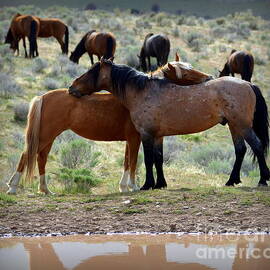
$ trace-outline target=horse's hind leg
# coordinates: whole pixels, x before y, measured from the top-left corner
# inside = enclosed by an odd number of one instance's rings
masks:
[[[156,184],[154,188],[157,189],[166,188],[167,186],[163,171],[163,137],[162,137],[155,140],[154,149],[154,162],[157,174],[157,180]]]
[[[144,184],[141,188],[141,190],[148,190],[155,187],[155,182],[153,174],[154,154],[154,139],[152,136],[146,135],[144,136],[142,136],[142,140],[144,153],[144,161],[146,169],[146,180]]]
[[[38,153],[38,159],[37,157],[39,173],[40,177],[39,192],[42,192],[48,195],[53,194],[48,188],[47,185],[45,175],[45,168],[47,160],[48,155],[50,151],[52,144],[53,143],[49,143],[44,149]]]
[[[266,181],[270,179],[270,173],[265,160],[263,148],[261,142],[258,138],[253,130],[251,128],[245,133],[244,138],[250,146],[254,154],[257,158],[259,166],[260,172],[260,180],[258,184],[260,186],[267,186],[267,182]]]
[[[126,142],[125,153],[124,166],[124,170],[123,174],[119,183],[119,191],[122,192],[128,192],[128,182],[130,173],[129,162],[129,149],[128,142]]]
[[[226,186],[234,186],[234,184],[238,184],[241,183],[240,176],[240,172],[243,160],[247,149],[244,141],[243,137],[234,133],[234,130],[230,127],[232,137],[234,145],[236,158],[233,168],[232,173],[231,171],[230,177],[227,183],[226,182]]]
[[[130,191],[135,191],[139,190],[139,188],[136,184],[135,179],[135,175],[136,171],[138,154],[141,140],[139,134],[137,136],[133,136],[132,138],[133,139],[128,141],[129,147],[129,163],[130,175],[128,183],[128,188],[132,190]]]
[[[12,176],[7,184],[9,188],[7,192],[7,194],[16,194],[17,188],[23,172],[25,167],[25,160],[26,156],[25,153],[22,153],[20,160],[17,167],[16,171]]]
[[[25,58],[29,57],[28,56],[26,46],[25,37],[21,38],[23,39],[23,45],[25,52]]]
[[[59,44],[60,44],[61,48],[63,54],[65,54],[65,45],[62,39],[63,38],[55,37]]]

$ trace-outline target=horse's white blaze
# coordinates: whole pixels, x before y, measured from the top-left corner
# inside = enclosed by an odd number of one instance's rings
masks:
[[[22,175],[23,174],[19,172],[15,172],[7,184],[9,188],[7,192],[7,194],[16,194],[18,184],[19,184],[20,179]]]
[[[182,74],[181,70],[178,65],[173,66],[175,67],[175,70],[177,78],[180,79],[182,78]]]
[[[119,184],[119,191],[122,192],[127,192],[129,191],[128,188],[129,174],[130,176],[129,170],[125,170],[123,174]]]

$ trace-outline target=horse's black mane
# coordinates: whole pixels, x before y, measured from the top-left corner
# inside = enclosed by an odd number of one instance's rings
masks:
[[[113,93],[123,99],[125,99],[126,93],[126,86],[129,85],[135,86],[135,89],[138,91],[143,90],[146,86],[148,82],[152,82],[153,81],[157,82],[161,85],[165,84],[169,81],[167,79],[163,79],[156,77],[149,77],[148,75],[126,65],[119,65],[112,63],[111,73],[112,87]]]
[[[85,41],[88,35],[96,31],[97,30],[94,30],[87,32],[83,37],[80,42],[79,42],[75,48],[75,50],[71,53],[70,60],[72,60],[73,62],[73,60],[77,62],[80,57],[86,52],[85,43]]]

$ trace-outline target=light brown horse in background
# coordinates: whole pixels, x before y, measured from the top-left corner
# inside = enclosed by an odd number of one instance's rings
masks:
[[[234,77],[234,73],[240,74],[242,79],[250,82],[253,73],[254,65],[254,59],[251,53],[244,51],[240,51],[232,50],[227,62],[226,62],[222,71],[220,71],[220,75],[219,77],[232,75]]]
[[[40,29],[38,35],[38,37],[44,38],[53,37],[57,40],[61,47],[62,53],[64,54],[68,54],[69,38],[69,32],[68,27],[64,22],[57,18],[43,18],[35,17],[39,20],[40,24]]]
[[[230,177],[226,185],[232,185],[240,183],[240,170],[246,151],[245,141],[249,144],[259,164],[260,172],[260,180],[258,185],[266,186],[270,177],[270,173],[265,160],[269,148],[268,113],[267,106],[259,88],[245,81],[229,77],[218,78],[201,84],[189,86],[179,86],[162,79],[151,78],[127,66],[118,65],[109,60],[104,59],[92,66],[90,70],[75,80],[69,88],[69,93],[79,98],[84,95],[88,95],[100,90],[105,89],[109,91],[122,102],[125,107],[129,110],[131,119],[136,129],[140,134],[144,150],[144,158],[146,170],[146,181],[141,189],[146,190],[152,188],[163,188],[167,186],[163,171],[162,137],[167,136],[195,133],[206,130],[218,124],[228,124],[234,142],[236,158]],[[157,182],[155,183],[153,168],[154,163],[157,171]]]
[[[15,194],[21,177],[24,170],[28,171],[26,177],[31,178],[35,167],[36,157],[37,159],[40,178],[40,185],[39,190],[48,194],[50,193],[45,180],[45,169],[47,158],[54,140],[59,135],[65,130],[70,129],[81,136],[92,140],[109,141],[127,141],[125,153],[124,172],[120,184],[120,191],[137,190],[138,188],[135,182],[135,175],[138,153],[141,140],[139,134],[136,130],[131,120],[128,110],[111,94],[97,94],[90,96],[85,96],[81,100],[68,95],[66,89],[59,89],[47,93],[40,97],[37,97],[32,101],[28,117],[26,133],[26,146],[18,165],[16,171],[9,181],[9,194]],[[190,81],[188,74],[193,78],[197,76],[193,83],[198,83],[203,82],[211,78],[208,74],[202,73],[192,69],[186,64],[178,62],[172,62],[170,65],[170,71],[165,74],[177,82],[177,78],[174,76],[179,76],[179,83],[185,83],[182,75],[185,74],[186,82]],[[158,71],[158,77],[165,77]],[[166,65],[163,69],[167,70]]]
[[[25,57],[28,57],[26,46],[25,38],[27,37],[29,41],[29,57],[32,58],[38,56],[37,41],[37,37],[39,32],[40,26],[39,20],[34,16],[28,15],[22,15],[18,12],[12,19],[5,41],[5,43],[9,43],[10,44],[10,48],[14,50],[15,53],[17,50],[19,55],[19,43],[20,39],[23,39],[23,44],[25,51]]]
[[[90,58],[92,65],[94,64],[93,55],[94,55],[98,56],[99,61],[102,56],[107,59],[114,56],[116,47],[116,40],[113,34],[112,33],[100,32],[96,32],[96,30],[92,30],[85,34],[72,53],[71,52],[70,60],[78,64],[80,58],[83,54],[87,52]]]

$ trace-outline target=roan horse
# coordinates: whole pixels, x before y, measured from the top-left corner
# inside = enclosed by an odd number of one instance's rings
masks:
[[[17,49],[19,54],[19,46],[18,46],[20,39],[23,39],[23,44],[25,51],[25,57],[28,57],[28,55],[26,49],[25,37],[27,37],[29,41],[29,57],[31,58],[38,56],[37,45],[37,38],[40,26],[38,19],[34,16],[28,15],[22,15],[18,13],[12,18],[12,20],[5,41],[5,43],[9,43],[10,44],[10,48],[14,50],[14,53]]]
[[[240,183],[240,170],[246,151],[245,141],[249,144],[259,164],[260,174],[260,180],[258,184],[266,186],[270,175],[265,159],[269,145],[268,122],[268,113],[267,106],[259,88],[247,82],[236,78],[226,77],[215,79],[201,84],[189,86],[178,86],[163,79],[150,78],[127,66],[115,64],[109,60],[102,59],[101,61],[92,66],[90,70],[75,80],[69,88],[69,93],[77,97],[105,89],[109,91],[123,103],[130,113],[131,119],[140,135],[143,145],[146,170],[146,181],[141,189],[160,188],[167,187],[163,172],[163,159],[161,139],[164,136],[178,135],[201,132],[219,124],[228,124],[231,133],[235,148],[236,159],[229,179],[226,185],[232,185]],[[157,182],[155,183],[153,172],[153,164],[155,164],[157,175]]]
[[[145,36],[144,42],[139,55],[138,56],[140,64],[140,66],[144,72],[149,71],[151,70],[151,66],[150,57],[156,57],[157,59],[157,64],[159,67],[164,65],[168,62],[168,58],[170,50],[170,42],[167,36],[160,34],[156,34],[150,33]],[[148,60],[148,66],[147,68],[146,60],[146,56]]]
[[[67,54],[68,54],[69,35],[69,31],[67,26],[59,19],[53,18],[47,18],[43,19],[36,16],[30,16],[34,18],[35,18],[36,22],[39,22],[39,24],[37,36],[43,38],[54,37],[59,43],[61,47],[62,53]],[[11,46],[15,53],[17,49],[19,56],[19,43],[20,39],[23,39],[23,44],[25,51],[25,57],[27,57],[27,54],[25,40],[25,36],[17,36],[16,42],[12,45]],[[35,48],[36,56],[38,56],[38,52],[37,43]],[[18,13],[15,17],[17,18],[22,16],[24,16]],[[9,30],[7,37],[11,35],[11,30]],[[6,40],[6,43],[12,43]],[[23,15],[26,16],[28,15]]]
[[[90,58],[92,65],[94,64],[93,55],[97,55],[99,61],[102,56],[107,59],[114,56],[115,51],[116,47],[116,40],[113,34],[111,33],[100,32],[96,32],[96,30],[92,30],[85,34],[74,50],[71,54],[70,56],[70,60],[78,64],[79,62],[80,57],[86,52],[87,52]]]
[[[26,147],[24,152],[23,152],[16,171],[9,181],[9,188],[8,193],[12,194],[16,193],[17,187],[23,172],[26,168],[28,179],[32,175],[37,157],[40,179],[40,191],[49,194],[45,178],[45,168],[49,152],[55,138],[65,130],[70,129],[81,136],[92,140],[111,141],[127,141],[125,154],[124,171],[120,184],[120,191],[136,190],[138,189],[135,183],[135,176],[137,157],[141,140],[139,134],[136,130],[131,120],[128,110],[111,94],[97,94],[77,99],[67,94],[67,90],[62,89],[49,92],[40,97],[36,97],[31,103],[26,132]],[[171,79],[177,83],[190,84],[192,79],[194,83],[200,83],[212,78],[208,74],[202,73],[191,68],[187,65],[179,62],[174,62],[163,67],[167,74],[162,75],[162,69],[158,71],[157,76],[165,76]],[[153,73],[152,76],[157,74]]]
[[[234,73],[241,74],[242,79],[250,82],[251,80],[252,75],[254,67],[254,59],[251,53],[243,51],[240,51],[232,50],[227,62],[226,62],[222,71],[220,71],[220,75],[219,77],[231,75],[234,77]]]

